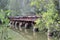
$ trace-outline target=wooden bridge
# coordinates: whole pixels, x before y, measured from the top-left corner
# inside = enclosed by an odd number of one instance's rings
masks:
[[[25,29],[30,28],[36,24],[35,21],[37,19],[41,17],[35,16],[11,16],[10,18],[9,16],[10,24],[11,25],[13,25],[11,26],[17,29],[21,29],[21,27],[25,27]]]

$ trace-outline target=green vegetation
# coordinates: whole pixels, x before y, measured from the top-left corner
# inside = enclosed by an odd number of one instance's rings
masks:
[[[55,8],[56,5],[54,4],[54,0],[49,0],[49,2],[46,2],[45,0],[34,0],[31,2],[31,6],[35,6],[38,11],[41,11],[41,12],[38,13],[36,12],[37,15],[41,15],[42,16],[42,18],[36,20],[36,25],[35,25],[36,27],[38,26],[40,30],[44,30],[44,28],[48,29],[47,35],[50,35],[50,32],[54,30],[60,31],[59,23],[57,21],[60,18],[57,18],[60,17],[58,16],[59,14],[58,14],[58,10]],[[51,40],[49,39],[49,36],[48,36],[48,40]],[[41,5],[43,8],[41,8]],[[46,10],[43,10],[46,9]],[[36,26],[36,25],[38,25]],[[41,10],[42,10],[42,11]]]
[[[1,29],[3,30],[0,30],[1,32],[0,40],[9,40],[8,35],[8,29],[7,31],[8,27],[8,22],[9,24],[8,16],[10,15],[10,11],[8,10],[5,11],[1,9],[0,12],[0,25],[1,23],[0,29]]]
[[[9,23],[8,16],[10,16],[10,10],[3,11],[5,10],[1,9],[0,12],[0,19],[2,22],[3,23],[7,25]]]

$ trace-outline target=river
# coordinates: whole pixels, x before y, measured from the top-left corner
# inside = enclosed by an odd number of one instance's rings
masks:
[[[47,33],[41,32],[37,32],[33,33],[32,30],[27,29],[26,31],[24,30],[21,31],[15,30],[12,31],[19,33],[19,35],[23,36],[23,38],[26,38],[28,40],[47,40]],[[58,40],[58,39],[51,37],[51,39],[49,40]]]
[[[15,29],[7,28],[8,33],[7,31],[8,37],[9,38],[11,39],[9,40],[47,40],[48,36],[47,38],[47,33],[41,32],[37,32],[33,33],[31,29],[27,29],[26,31],[24,30],[20,31]],[[0,28],[0,36],[3,36],[1,34],[2,28]],[[52,37],[51,40],[59,40],[57,39]],[[4,33],[4,35],[5,35],[5,34]]]

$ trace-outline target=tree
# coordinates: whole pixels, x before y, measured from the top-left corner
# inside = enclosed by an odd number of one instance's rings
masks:
[[[44,0],[33,0],[33,2],[31,2],[32,7],[33,6],[37,6],[35,7],[39,9],[37,10],[42,10],[40,13],[37,13],[38,15],[41,14],[42,16],[41,20],[39,19],[41,21],[37,22],[37,24],[40,28],[42,26],[39,26],[44,24],[44,25],[43,29],[45,26],[48,30],[47,34],[48,36],[48,40],[50,40],[50,36],[49,35],[52,30],[50,29],[53,28],[55,29],[59,26],[55,26],[58,24],[55,20],[58,18],[58,13],[55,7],[54,0],[46,0],[48,1]],[[44,8],[48,10],[44,11]],[[55,22],[57,24],[54,26]],[[43,10],[41,9],[43,8]],[[37,19],[36,21],[38,21]],[[42,5],[42,8],[41,7]],[[39,24],[39,22],[40,22],[40,23]]]

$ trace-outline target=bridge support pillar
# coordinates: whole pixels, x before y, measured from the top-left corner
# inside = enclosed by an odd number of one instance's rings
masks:
[[[39,30],[37,26],[34,26],[34,23],[32,23],[33,27],[33,32],[39,32]]]
[[[25,23],[25,31],[27,34],[27,27],[28,23]]]
[[[21,28],[22,22],[19,22],[19,30],[23,31],[22,30],[22,26]]]
[[[33,32],[39,32],[39,29],[37,27],[33,27]]]
[[[27,27],[28,23],[25,23],[25,29],[27,29]]]
[[[14,28],[14,20],[12,23],[12,28]]]
[[[15,29],[19,29],[17,27],[17,23],[19,22],[15,22]]]
[[[12,28],[14,27],[14,22],[12,21],[11,20],[9,24],[11,29]]]
[[[11,20],[9,24],[10,28],[12,27],[12,22]]]

